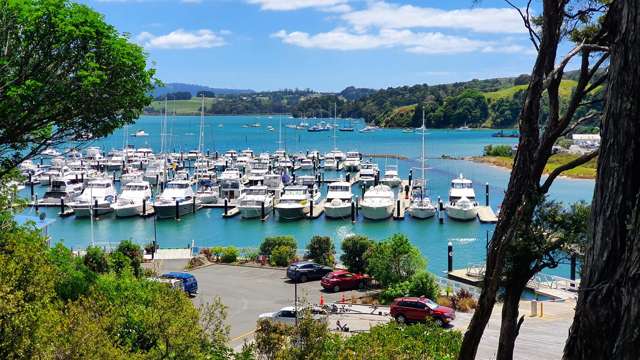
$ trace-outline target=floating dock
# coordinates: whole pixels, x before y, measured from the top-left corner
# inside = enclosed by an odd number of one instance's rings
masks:
[[[317,219],[323,215],[324,211],[324,201],[322,201],[318,204],[313,206],[313,210],[306,214],[306,218],[309,219],[313,220]]]
[[[498,218],[490,206],[479,206],[478,209],[477,216],[481,223],[497,223],[498,219]]]
[[[223,218],[231,218],[236,216],[240,214],[240,211],[238,207],[229,208],[226,214],[224,212],[222,215]]]

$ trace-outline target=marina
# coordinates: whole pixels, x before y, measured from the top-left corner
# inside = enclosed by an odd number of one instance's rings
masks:
[[[76,187],[68,198],[43,199],[50,187],[48,175],[34,174],[19,195],[32,199],[31,206],[23,210],[28,216],[41,211],[55,221],[47,227],[53,243],[62,241],[68,246],[79,249],[90,245],[92,237],[97,245],[108,247],[129,238],[143,245],[156,239],[161,248],[183,247],[194,242],[196,246],[231,245],[242,247],[256,247],[264,237],[272,235],[293,235],[301,248],[315,234],[331,236],[339,250],[342,238],[352,234],[364,234],[378,240],[397,232],[405,233],[428,257],[430,270],[437,273],[446,269],[446,243],[455,242],[459,261],[467,263],[483,261],[485,239],[492,231],[508,176],[507,171],[468,161],[449,159],[481,154],[484,145],[498,143],[512,144],[516,140],[508,138],[493,138],[490,131],[428,130],[426,152],[430,154],[427,175],[429,196],[437,209],[435,215],[424,220],[410,215],[409,209],[417,189],[422,157],[420,130],[410,134],[394,129],[378,129],[365,132],[311,132],[285,127],[279,117],[251,116],[184,117],[166,120],[162,117],[144,116],[133,126],[149,135],[142,137],[127,136],[124,128],[107,138],[96,141],[72,154],[65,148],[56,149],[65,160],[61,164],[55,156],[49,156],[41,162],[50,172],[55,166],[67,182],[87,183],[92,179],[108,178],[117,195],[100,203],[110,202],[115,210],[122,197],[123,185],[148,182],[152,196],[136,204],[134,216],[117,216],[115,211],[95,214],[79,218],[72,210],[73,196],[80,196]],[[462,223],[446,216],[451,181],[461,174],[470,180],[478,197],[477,218]],[[317,194],[300,209],[304,215],[287,221],[280,217],[276,208],[282,200],[282,191],[293,183]],[[382,184],[381,180],[388,171],[391,193],[380,220],[367,219],[364,198],[371,188]],[[567,202],[589,199],[594,182],[585,180],[561,180],[551,189],[552,197]],[[257,202],[253,216],[243,217],[238,207],[244,192],[261,183],[268,183],[273,205],[265,207],[264,215]],[[348,184],[352,195],[351,200],[343,200],[341,216],[327,216],[327,208],[334,206],[327,198],[330,185],[337,182]],[[153,206],[172,185],[193,192],[175,196],[167,194],[161,213]],[[200,190],[203,179],[209,182],[211,195],[204,200]],[[336,165],[324,166],[326,158],[339,160]],[[563,276],[568,270],[564,265],[554,270]],[[263,127],[241,127],[247,123],[261,123]],[[381,157],[368,157],[362,154],[397,154]],[[353,121],[355,128],[363,128],[362,121]],[[41,159],[33,159],[32,166],[38,168]],[[266,130],[267,124],[279,130],[273,132]],[[162,128],[171,133],[161,139]],[[485,199],[487,182],[490,186],[489,197]]]

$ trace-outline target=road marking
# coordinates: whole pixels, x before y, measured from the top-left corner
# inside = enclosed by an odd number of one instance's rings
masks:
[[[238,340],[242,339],[251,335],[254,333],[255,333],[256,330],[255,329],[246,333],[234,338],[230,340],[230,342],[234,342]]]

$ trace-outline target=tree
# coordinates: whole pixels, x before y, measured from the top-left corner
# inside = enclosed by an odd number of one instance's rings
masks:
[[[574,320],[564,352],[564,359],[606,358],[611,359],[640,359],[640,334],[637,327],[640,322],[640,285],[638,281],[638,266],[640,259],[640,168],[640,64],[640,2],[623,0],[612,2],[605,24],[612,45],[607,95],[601,133],[602,137],[590,226],[591,241],[587,249],[580,289]]]
[[[154,69],[147,69],[146,58],[142,48],[131,43],[112,26],[104,22],[103,17],[86,6],[63,0],[38,1],[34,0],[7,0],[0,4],[0,42],[3,48],[0,57],[0,118],[3,122],[0,131],[0,180],[21,162],[38,154],[48,147],[62,144],[71,139],[82,139],[103,137],[125,124],[133,122],[151,100],[149,93],[153,88]]]
[[[419,250],[411,244],[407,237],[401,234],[394,234],[390,238],[374,244],[371,250],[367,253],[366,260],[368,264],[367,270],[370,275],[385,287],[407,280],[419,271],[423,271],[426,267],[426,261],[422,256]]]
[[[90,246],[86,248],[86,253],[83,258],[84,265],[90,270],[96,273],[106,273],[109,271],[108,260],[107,256],[104,251],[104,250],[99,247],[95,246]]]
[[[280,267],[288,266],[295,256],[295,249],[289,246],[285,245],[279,245],[272,251],[269,259],[272,266],[278,266],[282,266]]]
[[[115,251],[115,253],[119,253],[123,255],[129,259],[131,268],[135,276],[139,276],[141,273],[141,265],[143,257],[142,249],[139,245],[135,243],[131,240],[125,240],[121,241]]]
[[[335,263],[335,248],[333,243],[330,237],[324,236],[319,236],[317,235],[312,237],[312,238],[307,246],[307,252],[306,256],[310,259],[319,264],[329,266],[333,266]]]
[[[264,239],[260,246],[260,254],[263,255],[270,256],[272,252],[276,247],[284,245],[293,249],[297,249],[297,244],[295,240],[292,236],[271,236],[273,237],[268,237]]]
[[[343,253],[340,257],[341,262],[347,267],[350,272],[357,273],[363,273],[366,271],[368,264],[366,260],[366,253],[372,248],[374,244],[368,237],[360,235],[352,235],[343,240],[341,247]]]
[[[531,224],[535,210],[540,204],[555,179],[564,171],[585,163],[597,156],[597,151],[587,154],[556,169],[542,182],[542,175],[556,140],[574,127],[589,119],[598,118],[600,114],[595,113],[576,119],[577,110],[582,106],[584,98],[603,83],[607,77],[600,75],[599,69],[609,58],[603,31],[599,31],[597,21],[592,20],[607,6],[590,7],[590,1],[569,7],[567,0],[545,0],[541,17],[535,19],[531,18],[528,6],[523,9],[508,1],[521,16],[537,54],[518,121],[520,137],[511,175],[496,227],[488,249],[483,289],[476,309],[464,338],[459,359],[473,359],[496,301],[496,296],[503,277],[505,259],[518,259],[507,252],[519,248],[511,246]],[[511,359],[514,343],[522,323],[518,321],[518,310],[510,306],[503,306],[500,344],[506,344],[499,349],[497,359]],[[566,104],[562,105],[560,97],[560,86],[566,66],[575,56],[579,56],[580,66],[577,84]],[[577,45],[556,65],[556,60],[559,44],[568,34]],[[527,261],[517,262],[511,261],[509,271],[520,272],[530,270],[531,263]],[[548,113],[544,129],[539,126],[545,100],[548,104]]]
[[[75,256],[71,250],[58,243],[50,251],[51,262],[56,270],[55,287],[58,298],[65,301],[76,300],[80,297],[87,294],[92,284],[95,282],[96,274],[86,266],[84,264],[82,258]]]

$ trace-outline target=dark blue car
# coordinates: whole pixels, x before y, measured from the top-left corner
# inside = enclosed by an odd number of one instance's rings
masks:
[[[182,288],[185,292],[191,296],[195,296],[198,291],[198,283],[194,275],[188,273],[180,272],[172,272],[161,275],[161,278],[169,279],[173,279],[180,280],[182,284]]]

